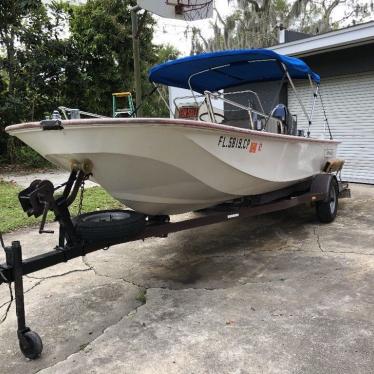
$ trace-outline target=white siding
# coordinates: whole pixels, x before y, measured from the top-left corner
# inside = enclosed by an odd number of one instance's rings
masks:
[[[346,160],[342,175],[344,179],[348,181],[374,184],[374,72],[350,75],[324,79],[321,83],[322,96],[333,137],[343,142],[338,147],[338,157]],[[311,129],[311,137],[328,137],[328,132],[324,133],[324,125],[322,108],[318,97]],[[307,130],[307,121],[290,86],[288,92],[288,102],[291,113],[298,115],[298,128]],[[308,83],[296,81],[296,88],[300,97],[306,105],[309,114],[312,102],[311,88]]]

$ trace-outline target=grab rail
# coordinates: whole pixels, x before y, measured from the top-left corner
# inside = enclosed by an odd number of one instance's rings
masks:
[[[280,125],[282,134],[284,132],[284,128],[282,122],[277,118],[273,117],[261,112],[254,109],[249,106],[248,107],[244,105],[238,103],[224,97],[222,93],[216,92],[213,93],[209,91],[205,91],[204,93],[207,97],[211,97],[214,99],[220,99],[225,102],[233,106],[237,107],[246,111],[249,113],[249,117],[251,129],[255,129],[254,127],[252,115],[250,114],[254,113],[264,118],[269,118],[274,120]],[[262,131],[266,131],[265,127]],[[208,105],[209,107],[210,99],[209,101]],[[214,122],[216,122],[215,119],[214,117]],[[214,112],[213,110],[213,114],[214,116]],[[209,109],[212,110],[212,108]]]
[[[216,92],[213,93],[209,91],[204,91],[204,94],[207,95],[211,96],[214,99],[220,99],[225,102],[231,105],[247,111],[253,113],[254,113],[263,117],[267,117],[268,116],[264,113],[256,110],[249,106],[246,106],[231,100],[224,97],[223,98],[223,94]]]
[[[258,95],[255,91],[251,90],[248,89],[248,90],[235,91],[231,92],[225,92],[219,94],[223,96],[228,95],[241,94],[246,93],[250,93],[254,95],[257,100],[257,104],[258,103],[260,108],[263,113],[265,113],[265,112],[260,99]]]
[[[70,112],[70,113],[74,111],[78,111],[79,113],[89,117],[98,118],[111,118],[111,117],[100,115],[93,113],[88,112],[77,109],[70,108],[63,106],[59,106],[58,108],[62,113],[66,120],[68,120],[69,119],[66,113],[66,112]]]

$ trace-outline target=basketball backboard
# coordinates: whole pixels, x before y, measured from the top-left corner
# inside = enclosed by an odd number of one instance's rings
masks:
[[[213,17],[213,10],[214,0],[137,0],[137,4],[142,8],[155,14],[162,17],[167,18],[189,21],[199,20]]]

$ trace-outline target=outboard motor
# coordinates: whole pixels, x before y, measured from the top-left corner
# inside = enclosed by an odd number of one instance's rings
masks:
[[[286,134],[291,135],[297,135],[297,123],[296,121],[291,114],[288,109],[284,104],[278,104],[273,110],[271,113],[271,116],[278,119],[282,122],[283,126],[283,131],[280,132]]]

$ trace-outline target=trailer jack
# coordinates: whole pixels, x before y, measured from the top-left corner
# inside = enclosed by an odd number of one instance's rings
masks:
[[[17,322],[18,327],[17,329],[17,333],[20,349],[24,356],[30,359],[35,359],[42,353],[43,347],[42,341],[39,335],[28,327],[27,328],[26,322],[24,304],[23,272],[22,269],[22,249],[19,241],[13,241],[10,247],[4,247],[6,258],[6,264],[13,269],[13,277],[15,293]]]

